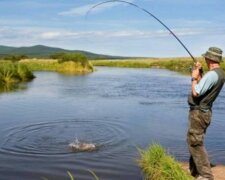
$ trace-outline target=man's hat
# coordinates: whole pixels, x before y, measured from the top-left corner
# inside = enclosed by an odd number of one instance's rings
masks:
[[[222,62],[222,55],[223,51],[219,48],[215,47],[210,47],[206,53],[202,55],[204,57],[211,60],[211,61],[218,62],[218,63]]]

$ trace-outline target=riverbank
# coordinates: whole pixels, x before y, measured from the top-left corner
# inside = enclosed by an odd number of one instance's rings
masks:
[[[33,74],[33,71],[53,71],[65,74],[74,75],[78,75],[90,73],[94,71],[94,69],[92,65],[89,61],[83,62],[76,62],[72,61],[60,62],[58,60],[48,59],[24,59],[26,60],[21,60],[17,62],[14,62],[3,60],[0,61],[0,92],[7,92],[16,89],[21,82],[26,82],[30,81],[35,78]]]
[[[0,64],[0,92],[8,91],[12,89],[17,86],[17,84],[21,83],[22,82],[26,82],[30,81],[36,77],[33,74],[26,65],[18,63],[6,62]]]
[[[175,180],[193,180],[194,178],[184,169],[182,167],[172,156],[170,156],[162,146],[158,144],[153,144],[146,150],[139,150],[140,154],[139,166],[140,166],[144,174],[144,179],[149,180],[164,180],[168,179]]]
[[[48,59],[26,59],[20,61],[21,64],[25,64],[31,71],[53,71],[66,74],[75,74],[73,75],[79,74],[83,74],[90,73],[94,71],[93,65],[88,61],[85,63],[70,61],[60,63],[58,60]]]
[[[95,66],[101,66],[116,67],[135,68],[156,68],[167,69],[173,71],[174,71],[185,74],[189,74],[192,66],[193,66],[193,60],[190,58],[183,57],[179,58],[178,57],[176,58],[157,58],[135,59],[119,60],[121,59],[115,60],[98,60],[92,61],[92,64]],[[207,71],[207,67],[205,63],[203,58],[196,58],[196,60],[200,61],[203,65],[203,69]],[[223,63],[221,63],[221,67],[225,70],[225,64]]]
[[[154,144],[150,146],[145,150],[139,150],[140,152],[140,156],[139,165],[141,168],[144,174],[145,179],[158,180],[170,179],[179,180],[191,180],[195,179],[191,176],[189,169],[189,164],[186,162],[181,162],[175,161],[177,160],[166,152],[166,151],[161,145],[157,144]],[[214,180],[224,180],[225,174],[225,166],[223,165],[214,165],[216,166],[212,167],[212,172],[214,176]]]
[[[212,171],[214,176],[214,180],[224,180],[225,178],[225,166],[223,165],[216,165],[216,166],[212,168]],[[182,162],[184,163],[180,163],[184,170],[188,172],[189,172],[188,165],[189,167],[188,163]]]

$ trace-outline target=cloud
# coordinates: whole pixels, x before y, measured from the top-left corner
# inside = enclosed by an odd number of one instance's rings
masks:
[[[1,39],[10,39],[14,38],[19,39],[26,38],[33,39],[52,40],[75,39],[89,38],[90,39],[107,39],[116,38],[120,39],[121,38],[128,39],[151,38],[158,38],[171,36],[171,34],[166,30],[154,30],[150,31],[130,30],[124,30],[110,31],[112,30],[102,31],[98,30],[94,31],[76,31],[60,29],[46,28],[47,29],[30,27],[18,28],[7,27],[3,27],[1,28],[0,29],[0,35]],[[178,29],[172,29],[173,32],[178,36],[191,36],[211,34],[215,34],[214,30],[197,28],[193,29],[194,28],[180,28]],[[224,28],[219,30],[218,29],[217,34],[225,34]]]
[[[52,39],[57,38],[62,34],[59,32],[43,32],[45,33],[41,33],[40,37],[44,39]]]
[[[38,38],[42,39],[43,40],[53,40],[57,41],[70,40],[74,40],[78,39],[82,40],[87,39],[93,41],[101,41],[110,40],[119,41],[123,39],[124,40],[137,40],[155,38],[161,38],[172,37],[172,36],[169,31],[165,30],[146,31],[132,30],[127,31],[129,30],[107,31],[74,31],[58,30],[50,31],[46,30],[48,31],[40,32],[38,34]],[[214,31],[209,30],[205,31],[204,29],[192,29],[184,28],[182,29],[172,29],[173,32],[179,37],[190,37],[208,35],[208,34],[213,35]],[[222,33],[225,34],[221,29],[218,33]]]
[[[99,3],[94,3],[96,4],[90,4],[74,8],[70,9],[66,11],[60,12],[59,15],[66,16],[83,16],[87,14],[87,12],[97,4]],[[106,3],[96,7],[97,8],[92,9],[92,13],[96,13],[104,11],[112,8],[121,4],[121,2],[113,2],[111,3]],[[127,0],[127,2],[132,2],[135,0]]]
[[[52,31],[40,33],[40,38],[45,39],[69,39],[89,38],[92,39],[102,39],[121,38],[130,39],[145,38],[158,37],[162,37],[169,36],[169,32],[168,31],[164,31],[161,30],[157,31],[145,31],[147,32],[139,31],[91,31],[81,32],[61,31]],[[192,32],[184,32],[180,30],[180,32],[176,34],[183,35],[192,35],[196,33]]]
[[[0,27],[0,32],[1,44],[12,46],[28,46],[38,44],[42,44],[52,46],[65,48],[70,49],[79,49],[86,50],[94,52],[111,54],[124,55],[137,55],[141,55],[148,54],[148,50],[145,51],[137,48],[144,46],[151,46],[151,42],[157,43],[156,47],[162,46],[166,49],[171,46],[179,46],[179,45],[172,36],[167,30],[141,31],[137,30],[97,31],[75,31],[62,29],[48,28],[22,27],[24,28]],[[217,43],[219,47],[224,47],[223,43],[225,36],[225,28],[222,28],[215,32],[215,29],[202,29],[184,28],[182,29],[172,29],[175,34],[180,38],[188,38],[185,40],[185,44],[191,47],[193,47],[195,43],[202,44],[198,46],[201,47],[204,43],[208,44],[214,42],[213,44]],[[135,49],[131,52],[126,49]],[[206,42],[205,37],[209,37]],[[168,56],[172,54],[166,54]],[[189,45],[188,42],[192,43]],[[157,53],[154,55],[157,56]],[[171,39],[172,41],[168,40]]]

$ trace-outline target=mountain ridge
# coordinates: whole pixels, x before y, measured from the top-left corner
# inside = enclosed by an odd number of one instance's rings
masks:
[[[27,46],[15,47],[0,45],[0,58],[10,55],[25,55],[31,58],[48,58],[52,55],[56,53],[80,53],[85,55],[89,59],[119,59],[132,58],[130,57],[118,56],[108,55],[93,53],[88,51],[78,50],[69,50],[61,48],[42,45]]]

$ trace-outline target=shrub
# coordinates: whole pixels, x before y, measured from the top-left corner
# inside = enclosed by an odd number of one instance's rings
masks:
[[[67,53],[61,52],[60,52],[50,55],[50,58],[53,59],[60,59]]]
[[[34,77],[33,73],[29,70],[27,66],[23,64],[18,64],[17,67],[17,72],[20,78],[20,80],[25,81],[29,81],[29,80],[34,78]]]
[[[83,67],[87,65],[88,64],[88,60],[86,56],[82,54],[76,53],[72,53],[70,54],[65,54],[61,56],[58,62],[60,63],[69,62],[67,61],[72,61],[76,63],[80,63]]]

